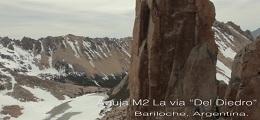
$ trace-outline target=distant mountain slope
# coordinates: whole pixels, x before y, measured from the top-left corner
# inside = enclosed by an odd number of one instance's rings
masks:
[[[225,81],[227,84],[231,76],[231,69],[233,60],[236,54],[244,47],[248,44],[252,42],[253,38],[251,34],[247,31],[243,31],[240,27],[232,22],[225,23],[216,21],[213,27],[213,30],[215,34],[215,39],[217,46],[218,44],[219,51],[217,65],[217,79],[220,80]]]
[[[0,63],[3,68],[7,68],[14,72],[30,76],[36,76],[42,79],[50,79],[62,82],[73,82],[80,85],[89,85],[109,87],[114,86],[110,83],[104,83],[108,80],[117,80],[118,77],[120,77],[127,72],[128,65],[130,56],[129,51],[129,43],[131,38],[118,39],[104,38],[88,38],[79,36],[69,35],[64,36],[56,37],[50,37],[42,38],[38,40],[31,39],[26,37],[21,40],[12,40],[8,38],[0,38]]]
[[[35,119],[48,120],[56,118],[57,119],[63,119],[78,120],[87,116],[90,119],[94,119],[100,117],[99,112],[106,107],[99,103],[107,96],[102,93],[118,84],[127,72],[129,62],[130,54],[129,55],[131,38],[124,38],[120,39],[110,38],[92,38],[70,35],[54,37],[48,37],[37,40],[25,37],[21,40],[15,40],[5,37],[0,39],[0,119],[9,120],[26,120]]]
[[[260,28],[259,28],[254,31],[252,31],[252,36],[253,34],[254,38],[258,38],[256,37],[260,36]]]

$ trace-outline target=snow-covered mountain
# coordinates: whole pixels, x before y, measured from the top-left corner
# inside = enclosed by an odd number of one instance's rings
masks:
[[[70,35],[55,37],[48,37],[37,40],[25,37],[21,40],[16,40],[5,37],[0,39],[0,119],[9,120],[54,120],[52,119],[63,120],[67,119],[74,120],[81,120],[82,117],[87,117],[92,120],[100,116],[100,111],[105,108],[100,102],[106,97],[103,93],[121,81],[121,80],[127,72],[130,55],[129,53],[130,49],[129,47],[131,38],[124,38],[120,39],[110,38],[92,38]]]
[[[118,84],[127,73],[130,60],[131,42],[131,38],[124,38],[120,39],[110,38],[92,38],[70,35],[55,37],[48,37],[37,40],[26,37],[20,40],[16,40],[5,37],[0,39],[0,118],[15,120],[32,120],[36,119],[43,120],[81,120],[81,118],[86,117],[90,120],[100,117],[100,111],[106,107],[99,103],[107,96],[102,93]],[[216,21],[212,28],[215,33],[215,40],[218,46],[219,50],[217,65],[217,71],[216,76],[218,80],[228,83],[231,76],[231,69],[233,60],[238,51],[251,42],[253,38],[250,32],[241,30],[239,26],[231,22],[225,23]]]
[[[241,30],[241,28],[237,25],[232,22],[229,22],[225,23],[216,21],[212,29],[214,29],[213,30],[215,34],[215,41],[218,46],[219,51],[217,65],[217,72],[216,76],[218,80],[225,81],[223,82],[228,83],[231,77],[231,71],[232,63],[236,54],[244,47],[250,43],[252,42],[253,38],[250,32]]]
[[[65,35],[67,36],[53,37],[49,37],[36,40],[24,37],[22,40],[12,40],[8,38],[0,38],[0,57],[1,55],[0,64],[3,69],[9,69],[17,73],[30,76],[35,76],[44,79],[54,80],[62,82],[72,82],[76,84],[85,85],[89,85],[109,87],[114,87],[108,83],[104,82],[116,79],[126,73],[129,61],[130,54],[129,53],[129,38],[122,39],[98,38],[95,39],[71,35]],[[80,80],[84,79],[84,81]]]

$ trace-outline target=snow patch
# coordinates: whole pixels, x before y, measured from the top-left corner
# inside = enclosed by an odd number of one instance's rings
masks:
[[[95,64],[94,64],[93,60],[90,60],[89,62],[92,67],[95,68]]]
[[[103,54],[106,58],[108,57],[101,47],[99,45],[98,47],[99,49]]]
[[[130,59],[131,55],[123,48],[122,49],[123,51]]]
[[[70,112],[77,112],[81,113],[74,116],[69,120],[81,120],[82,118],[86,118],[89,120],[94,120],[101,117],[99,114],[101,110],[105,108],[106,107],[102,104],[103,100],[108,96],[97,94],[89,94],[85,95],[75,98],[68,98],[67,96],[65,100],[59,100],[56,98],[49,92],[38,87],[32,88],[25,86],[21,86],[24,88],[28,90],[37,97],[41,99],[42,99],[42,101],[34,102],[21,102],[17,100],[10,96],[5,95],[1,90],[0,93],[0,101],[1,99],[0,106],[0,110],[5,106],[14,105],[18,105],[23,108],[22,112],[23,114],[17,118],[12,118],[12,120],[42,120],[47,118],[51,115],[47,114],[47,113],[54,108],[54,107],[62,104],[68,102],[71,107],[71,108],[65,111],[58,116],[61,116]],[[2,118],[3,116],[4,115],[0,115]],[[54,118],[57,119],[57,117]]]
[[[231,77],[231,70],[224,64],[219,60],[217,60],[217,65],[216,65],[218,69],[217,70],[217,75],[216,73],[217,80],[222,80],[226,82],[227,83],[228,83]]]
[[[74,52],[76,57],[80,57],[78,52],[73,42],[71,41],[67,41],[67,42]]]
[[[66,49],[67,47],[66,40],[62,40],[62,42],[65,47]]]
[[[40,39],[41,49],[41,53],[44,53],[44,48],[43,43]]]
[[[223,57],[229,58],[233,60],[237,53],[232,49],[226,45],[223,41],[217,40],[216,43],[218,45],[219,51],[225,56]]]
[[[231,79],[226,76],[220,73],[216,73],[216,76],[217,80],[222,81],[224,81],[227,85],[229,82],[230,80]]]

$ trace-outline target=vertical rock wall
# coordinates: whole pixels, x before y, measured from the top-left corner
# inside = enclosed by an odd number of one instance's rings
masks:
[[[260,106],[258,103],[260,99],[260,65],[259,60],[260,62],[260,38],[257,39],[259,40],[254,41],[254,42],[247,46],[242,50],[236,56],[233,64],[231,80],[228,88],[226,92],[226,99],[234,101],[240,101],[238,100],[247,101],[252,101],[256,100],[252,106],[248,106],[244,105],[236,107],[228,107],[224,110],[228,111],[239,112],[244,112],[249,116],[245,117],[232,117],[231,116],[232,120],[259,120],[260,116],[259,114],[260,110]]]
[[[189,100],[190,98],[213,99],[216,97],[217,91],[215,77],[216,70],[217,48],[214,41],[213,32],[210,30],[215,19],[215,13],[213,4],[208,0],[136,0],[136,17],[134,29],[134,37],[132,52],[132,62],[130,70],[129,78],[130,98],[137,100],[141,99],[168,100],[173,100],[178,99]],[[134,117],[134,111],[184,111],[188,113],[196,110],[201,112],[206,111],[212,111],[212,108],[201,108],[185,107],[181,108],[177,107],[152,107],[130,106],[129,111],[128,120],[168,119],[167,118],[143,117]],[[170,119],[180,120],[182,118],[175,117]],[[190,117],[186,119],[194,120],[194,118]]]

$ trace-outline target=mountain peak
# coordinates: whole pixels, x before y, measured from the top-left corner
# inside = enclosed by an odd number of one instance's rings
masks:
[[[250,31],[248,30],[244,30],[246,31],[242,30],[242,28],[241,27],[232,21],[228,21],[226,24],[230,26],[236,30],[241,34],[242,34],[248,38],[250,40],[254,40],[254,38]]]
[[[255,39],[256,38],[259,36],[260,36],[260,28],[257,29],[251,32]]]

